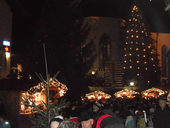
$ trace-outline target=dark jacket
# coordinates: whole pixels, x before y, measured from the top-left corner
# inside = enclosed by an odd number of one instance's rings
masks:
[[[164,109],[163,111],[160,107],[155,113],[154,126],[154,128],[170,128],[170,109],[167,105]]]
[[[111,110],[107,109],[103,110],[104,115],[105,114],[108,114],[112,116],[113,117],[108,117],[102,120],[101,124],[100,125],[101,128],[124,128],[124,124],[122,120],[114,114]]]

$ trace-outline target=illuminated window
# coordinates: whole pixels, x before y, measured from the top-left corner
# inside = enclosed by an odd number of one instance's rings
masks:
[[[137,38],[139,38],[138,34],[136,37]]]
[[[138,42],[135,43],[138,44]]]
[[[124,44],[128,44],[128,42],[127,42]]]
[[[155,67],[155,64],[152,65]]]
[[[126,51],[126,48],[124,48],[124,51]]]
[[[143,49],[143,51],[146,51],[146,49]]]
[[[132,48],[129,49],[132,50]]]
[[[126,67],[123,67],[123,69],[126,69]]]
[[[135,35],[131,35],[132,39],[134,36]]]
[[[153,72],[158,72],[156,70]]]
[[[130,69],[132,69],[132,66],[129,66]]]
[[[136,48],[136,51],[140,50],[138,49],[140,48]]]
[[[151,48],[151,46],[148,46],[148,48]]]
[[[140,69],[140,67],[137,67],[137,69]]]
[[[139,57],[141,55],[138,54],[137,56]]]
[[[146,56],[147,55],[143,55],[144,59]]]
[[[148,68],[145,68],[145,70],[148,70]]]
[[[136,30],[136,33],[138,33],[138,30]]]
[[[131,21],[131,19],[128,20]]]
[[[145,45],[143,42],[142,45]]]
[[[155,59],[151,58],[152,61]]]
[[[127,30],[127,33],[129,33],[129,30]]]
[[[142,31],[140,32],[144,33],[144,31]]]
[[[128,62],[126,61],[125,59],[124,63]]]
[[[136,75],[139,76],[139,73]]]
[[[132,62],[131,58],[129,61],[130,62]]]
[[[130,30],[133,31],[133,29]]]
[[[139,63],[139,61],[136,62]]]
[[[146,60],[144,63],[145,64],[147,64]]]
[[[133,41],[131,41],[131,44],[133,44]]]
[[[128,54],[123,55],[126,57],[127,55]]]
[[[130,54],[129,52],[129,56],[132,56],[131,52]]]

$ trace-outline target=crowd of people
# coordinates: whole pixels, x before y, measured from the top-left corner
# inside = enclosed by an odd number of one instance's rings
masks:
[[[53,118],[50,122],[50,128],[170,128],[170,109],[168,105],[165,103],[167,103],[165,98],[155,99],[151,99],[147,100],[140,97],[137,97],[133,99],[118,99],[102,100],[91,102],[85,102],[82,104],[76,102],[64,109],[62,115]]]

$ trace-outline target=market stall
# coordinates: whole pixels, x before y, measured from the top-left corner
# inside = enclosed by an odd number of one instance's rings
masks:
[[[68,89],[67,86],[61,83],[56,79],[54,79],[50,78],[48,83],[44,83],[42,82],[35,86],[30,88],[28,91],[22,92],[20,94],[20,114],[25,114],[23,115],[35,113],[37,111],[33,109],[41,110],[46,109],[47,97],[47,87],[49,87],[49,93],[50,103],[54,101],[55,100],[59,99],[60,97],[64,96]]]
[[[165,94],[166,93],[162,90],[157,88],[151,88],[149,89],[148,89],[144,91],[141,93],[143,98],[147,99],[150,98],[159,98],[160,96]]]
[[[135,96],[135,95],[139,94],[139,93],[133,90],[129,89],[125,88],[127,89],[124,89],[115,93],[114,96],[117,98],[134,98]]]
[[[84,96],[89,100],[94,100],[107,99],[111,98],[111,95],[105,93],[101,91],[96,91],[89,93]]]
[[[170,107],[170,91],[167,97],[167,102]]]

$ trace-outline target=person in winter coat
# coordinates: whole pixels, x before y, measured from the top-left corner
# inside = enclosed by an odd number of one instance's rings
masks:
[[[69,121],[63,121],[63,123],[62,121],[58,127],[59,128],[78,128],[78,126],[75,122]]]
[[[170,109],[167,105],[166,103],[166,99],[162,98],[159,100],[159,107],[156,111],[155,113],[154,128],[170,128]]]
[[[135,120],[133,114],[129,111],[128,110],[126,119],[125,124],[125,128],[135,128]]]
[[[93,118],[91,116],[89,111],[83,110],[80,114],[80,119],[79,117],[80,124],[79,128],[95,128],[95,122]]]
[[[110,107],[105,105],[105,108],[103,105],[103,109],[102,112],[98,118],[96,124],[96,128],[124,128],[124,124],[122,120],[114,114],[110,108]]]

